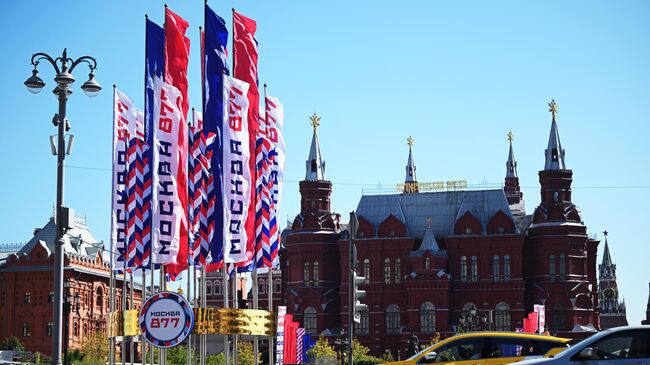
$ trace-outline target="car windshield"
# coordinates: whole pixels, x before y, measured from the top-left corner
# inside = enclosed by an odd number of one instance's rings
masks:
[[[414,360],[418,358],[421,355],[430,351],[435,345],[433,345],[428,347],[413,355],[407,359],[405,360]]]

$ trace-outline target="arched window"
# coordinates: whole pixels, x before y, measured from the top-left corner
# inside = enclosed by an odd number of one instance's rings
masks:
[[[493,258],[493,279],[494,281],[498,281],[499,279],[499,267],[500,265],[499,260],[500,262],[499,257],[498,255],[494,255]]]
[[[274,279],[274,292],[277,293],[281,293],[282,289],[282,280],[278,278],[279,279]]]
[[[426,302],[421,305],[420,310],[420,331],[424,333],[434,333],[436,329],[435,306],[430,302]]]
[[[477,256],[472,256],[471,259],[471,281],[476,281],[478,280],[477,265]]]
[[[313,307],[307,307],[304,312],[304,323],[303,323],[306,333],[312,335],[317,335],[317,310]]]
[[[508,304],[504,302],[501,302],[496,305],[495,310],[495,329],[498,331],[510,331],[511,327],[510,322],[510,308]]]
[[[555,280],[555,257],[554,255],[550,255],[549,258],[549,279],[551,280]]]
[[[370,280],[370,261],[367,257],[363,262],[363,269],[365,281],[365,284],[369,284]]]
[[[313,264],[313,280],[314,286],[319,286],[319,265],[318,261],[314,261]]]
[[[214,281],[213,288],[213,294],[216,295],[221,295],[222,290],[223,280],[216,280],[218,281]]]
[[[31,328],[29,323],[25,322],[22,327],[22,336],[25,337],[30,337],[31,335]]]
[[[48,337],[52,337],[53,333],[53,322],[51,321],[47,323],[46,330],[46,336]]]
[[[461,281],[467,281],[467,260],[466,256],[462,256],[460,260],[460,273]]]
[[[564,308],[561,303],[556,303],[551,306],[550,317],[550,322],[549,329],[553,332],[562,331],[566,329],[566,314]]]
[[[306,286],[310,286],[310,263],[308,262],[304,262],[303,267],[303,285]]]
[[[88,329],[87,323],[84,323],[83,325],[83,329],[82,336],[84,336],[88,334],[89,334]]]
[[[465,230],[465,235],[470,235],[472,234],[472,230],[471,227],[466,227]]]
[[[212,295],[212,282],[210,281],[206,281],[206,295]]]
[[[359,324],[354,326],[355,334],[360,335],[368,335],[369,333],[369,315],[367,309],[366,309],[359,311],[360,317],[360,322]]]
[[[388,258],[387,257],[384,261],[384,281],[387,285],[388,284],[391,282],[391,267],[390,269],[391,260]]]
[[[504,280],[506,281],[510,281],[511,278],[510,273],[510,257],[509,255],[505,255],[504,258]]]
[[[73,327],[73,335],[76,337],[80,336],[79,335],[79,326],[77,322],[74,322]]]
[[[396,334],[400,332],[400,307],[394,304],[392,304],[387,307],[386,312],[386,334]]]
[[[426,257],[424,261],[424,266],[425,270],[428,270],[430,267],[430,258],[428,257]]]
[[[265,294],[266,292],[266,284],[265,280],[261,279],[258,279],[258,293],[261,294]]]
[[[395,261],[395,283],[400,283],[401,281],[401,277],[400,279],[401,273],[401,262],[400,258],[396,258]]]
[[[100,308],[101,308],[103,303],[103,292],[102,287],[97,287],[96,292],[96,306]]]
[[[560,255],[559,258],[559,279],[562,280],[566,280],[566,264],[565,255]]]

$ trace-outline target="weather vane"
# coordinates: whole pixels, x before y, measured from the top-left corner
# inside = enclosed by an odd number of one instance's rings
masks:
[[[319,117],[315,112],[308,118],[310,119],[310,123],[314,129],[314,131],[315,133],[320,124],[321,117]]]
[[[512,142],[514,138],[514,136],[512,132],[510,131],[507,135],[507,137],[510,143],[511,142]]]
[[[407,139],[407,144],[409,147],[410,148],[412,147],[414,143],[414,140],[410,135]]]
[[[549,110],[552,114],[553,121],[555,118],[557,112],[558,106],[554,99],[552,99],[552,100],[549,104],[548,102]]]

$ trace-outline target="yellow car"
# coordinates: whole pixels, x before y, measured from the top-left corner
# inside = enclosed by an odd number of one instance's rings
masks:
[[[549,352],[555,354],[561,349],[567,348],[571,339],[525,333],[503,332],[473,332],[453,336],[425,349],[406,360],[385,364],[401,365],[437,364],[444,365],[497,365],[511,363],[531,358],[542,357]]]

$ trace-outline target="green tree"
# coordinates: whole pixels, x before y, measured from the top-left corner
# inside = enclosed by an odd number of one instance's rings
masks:
[[[324,337],[320,336],[317,341],[315,345],[307,352],[308,357],[314,362],[320,359],[335,359],[337,358],[337,354],[333,347],[329,345],[328,341]]]
[[[209,355],[206,356],[206,365],[224,365],[225,363],[225,355],[222,351],[221,353]]]
[[[26,351],[25,350],[25,348],[18,338],[12,335],[6,338],[0,342],[0,350]]]
[[[251,342],[238,342],[238,365],[254,365],[254,357],[253,346]],[[258,363],[260,362],[259,353],[258,355]]]

